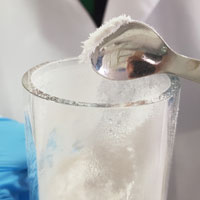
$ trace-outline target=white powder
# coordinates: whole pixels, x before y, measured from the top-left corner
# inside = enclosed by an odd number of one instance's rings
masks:
[[[107,37],[119,29],[122,25],[127,24],[133,21],[130,16],[122,15],[121,16],[113,18],[104,24],[100,27],[96,29],[96,31],[90,34],[89,39],[83,42],[83,50],[80,56],[79,57],[80,61],[83,62],[88,61],[91,55],[97,46],[102,42],[103,42],[103,39]]]
[[[97,110],[96,114],[100,116],[97,123],[95,122],[93,128],[89,130],[87,126],[79,129],[78,124],[73,126],[71,130],[73,134],[83,132],[84,134],[88,131],[87,136],[80,141],[75,140],[74,146],[74,150],[70,152],[63,149],[66,145],[66,141],[70,139],[68,133],[63,132],[70,129],[67,122],[62,129],[57,129],[53,135],[48,137],[52,137],[58,148],[51,151],[48,147],[44,147],[42,152],[38,152],[39,162],[39,183],[40,199],[57,200],[137,200],[162,200],[162,191],[164,172],[166,164],[166,160],[167,139],[165,117],[166,101],[155,105],[152,104],[140,106],[123,108],[103,109]],[[160,93],[159,89],[155,87],[150,93],[145,93],[145,89],[141,89],[143,84],[139,81],[134,84],[130,82],[107,82],[103,81],[99,86],[98,91],[98,97],[104,102],[122,102],[126,100],[140,99],[145,98],[150,99],[154,97],[156,93]],[[81,120],[84,124],[86,118],[90,118],[92,124],[92,118],[84,112],[91,112],[80,108],[74,111],[72,106],[73,113],[77,121]],[[110,92],[111,85],[112,83],[112,92]],[[155,83],[153,77],[151,81]],[[51,158],[51,163],[48,159]]]

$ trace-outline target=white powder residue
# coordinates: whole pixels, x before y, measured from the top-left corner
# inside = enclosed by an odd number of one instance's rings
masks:
[[[113,33],[121,27],[122,25],[127,24],[133,21],[130,16],[122,15],[121,16],[113,18],[109,21],[104,24],[100,27],[94,32],[90,34],[89,39],[83,42],[83,50],[79,58],[81,62],[86,62],[88,59],[89,61],[90,56],[93,52],[96,47],[102,42],[105,37],[107,37]]]
[[[52,152],[52,161],[50,165],[47,158],[43,158],[42,167],[39,171],[39,184],[40,198],[43,199],[53,200],[57,199],[62,200],[158,200],[162,199],[162,188],[165,165],[167,137],[166,131],[163,125],[165,102],[157,105],[152,104],[130,107],[97,109],[98,114],[101,113],[101,118],[87,138],[77,144],[78,148],[69,154],[64,151],[58,151]],[[141,99],[146,95],[146,98],[153,98],[155,94],[162,92],[157,89],[150,93],[146,93],[142,83],[136,81],[136,84],[119,82],[104,82],[103,80],[98,89],[98,98],[105,102],[122,102],[126,100]],[[58,138],[62,138],[65,133],[55,130],[54,139]],[[65,147],[65,140],[58,139],[59,143],[55,144],[59,147]],[[84,117],[82,114],[76,118],[84,121]],[[86,126],[82,131],[85,132],[88,130]],[[76,132],[77,126],[72,131]],[[112,92],[108,91],[112,88]]]

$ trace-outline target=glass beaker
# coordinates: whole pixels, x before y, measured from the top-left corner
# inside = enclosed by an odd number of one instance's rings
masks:
[[[80,64],[77,59],[68,59],[47,63],[37,66],[26,72],[23,78],[23,85],[28,92],[25,109],[27,151],[31,200],[76,200],[166,200],[170,165],[172,155],[178,110],[180,87],[179,78],[170,74],[159,74],[128,81],[113,81],[105,79],[94,72],[89,64]]]

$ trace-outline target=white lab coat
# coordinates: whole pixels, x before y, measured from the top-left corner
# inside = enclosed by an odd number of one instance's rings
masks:
[[[88,37],[89,33],[95,31],[95,26],[86,11],[80,4],[78,0],[1,0],[0,3],[0,115],[12,118],[19,120],[23,120],[23,90],[21,84],[21,78],[23,73],[31,67],[39,63],[49,60],[53,60],[67,57],[76,56],[81,52],[80,43]],[[200,38],[199,13],[200,1],[196,0],[185,1],[181,0],[109,0],[104,18],[104,21],[122,14],[130,15],[134,19],[145,21],[154,27],[163,37],[172,48],[180,53],[200,59]],[[200,182],[200,160],[199,156],[200,148],[200,85],[186,80],[182,80],[182,91],[175,149],[170,185],[169,200],[199,200],[200,196],[200,192],[199,188]]]

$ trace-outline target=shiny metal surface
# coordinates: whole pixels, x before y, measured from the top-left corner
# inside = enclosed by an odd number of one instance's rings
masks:
[[[155,30],[149,26],[143,23],[136,21],[126,24],[122,25],[118,30],[107,37],[104,38],[103,42],[98,45],[91,56],[91,60],[95,71],[104,77],[110,79],[121,80],[125,80],[137,78],[157,73],[162,73],[166,72],[173,73],[181,77],[195,81],[200,83],[200,61],[179,54],[172,50]]]

